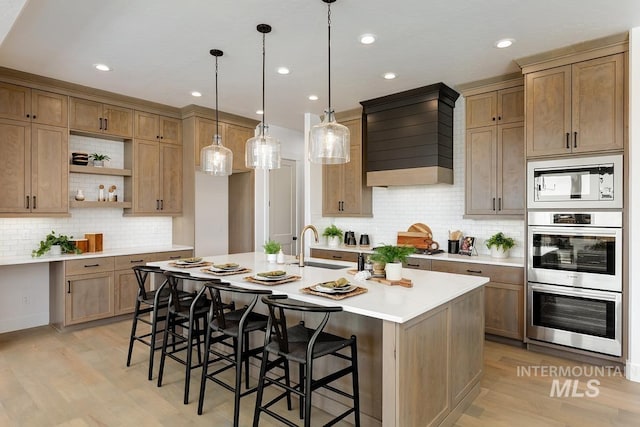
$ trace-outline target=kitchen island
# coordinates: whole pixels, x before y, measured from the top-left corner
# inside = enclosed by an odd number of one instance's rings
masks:
[[[451,425],[479,392],[479,382],[482,374],[484,330],[483,285],[487,282],[487,278],[436,272],[404,269],[403,276],[413,282],[413,288],[386,285],[371,281],[353,283],[367,289],[366,293],[338,301],[301,292],[301,288],[343,277],[354,279],[346,271],[355,265],[347,262],[331,262],[337,269],[314,267],[299,267],[291,262],[283,265],[268,264],[263,253],[246,253],[208,257],[204,258],[217,264],[232,262],[251,269],[252,273],[220,277],[223,281],[246,288],[262,289],[266,286],[245,281],[246,276],[260,272],[279,269],[302,278],[296,281],[269,287],[274,293],[285,294],[294,299],[326,306],[339,305],[344,311],[333,316],[327,328],[330,332],[346,336],[353,334],[358,337],[362,425],[388,426]],[[348,402],[329,395],[314,400],[314,405],[332,413],[338,413]],[[185,269],[171,266],[169,262],[149,263],[170,270],[188,272],[194,276],[216,278],[198,268]],[[338,386],[349,390],[349,381],[347,377],[343,383],[338,382]],[[319,263],[330,264],[326,261],[310,259]],[[311,323],[314,319],[304,318]]]

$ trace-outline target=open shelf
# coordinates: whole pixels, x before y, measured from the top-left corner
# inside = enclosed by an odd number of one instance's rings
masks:
[[[100,175],[123,176],[131,176],[132,174],[131,169],[121,169],[101,167],[86,166],[74,165],[69,165],[69,172],[74,173],[78,173]]]
[[[68,205],[72,208],[111,208],[109,207],[116,208],[132,208],[132,202],[110,202],[106,201],[102,202],[94,201],[82,201],[70,200]]]

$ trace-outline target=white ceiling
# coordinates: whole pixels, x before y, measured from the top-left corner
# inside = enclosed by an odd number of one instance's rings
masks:
[[[268,123],[301,130],[305,111],[321,114],[327,103],[327,6],[322,0],[29,0],[22,0],[0,0],[0,66],[16,69],[179,107],[194,103],[214,107],[214,61],[208,51],[213,48],[221,49],[219,86],[220,110],[259,119],[255,112],[261,104],[261,36],[256,30],[256,24],[269,23],[274,29],[267,37],[266,113]],[[513,59],[592,39],[623,32],[640,25],[640,5],[638,0],[339,0],[332,5],[332,105],[337,111],[355,108],[360,101],[442,81],[450,86],[518,71]],[[505,37],[517,39],[513,47],[501,50],[492,47],[495,41]],[[360,45],[358,35],[372,32],[378,39],[374,45]],[[106,63],[114,69],[110,73],[98,72],[91,66],[96,63]],[[280,76],[274,71],[283,64],[293,70],[289,76]],[[397,72],[398,79],[387,81],[380,76],[387,71]],[[308,101],[307,96],[313,93],[321,97],[317,102]],[[194,90],[202,92],[203,98],[193,98],[189,93]]]

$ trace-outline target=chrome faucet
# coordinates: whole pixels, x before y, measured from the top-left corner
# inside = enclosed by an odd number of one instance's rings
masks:
[[[304,237],[305,231],[309,230],[308,229],[312,230],[314,235],[315,241],[317,243],[319,242],[317,229],[312,225],[306,225],[302,230],[300,236],[300,244],[299,265],[300,267],[304,267],[304,250],[305,252]]]

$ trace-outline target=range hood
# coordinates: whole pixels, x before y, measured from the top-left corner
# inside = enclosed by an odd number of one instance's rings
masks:
[[[440,183],[453,184],[453,112],[459,93],[442,83],[431,85],[361,102],[363,109],[363,124],[365,147],[365,165],[367,186],[388,186],[434,184]]]

